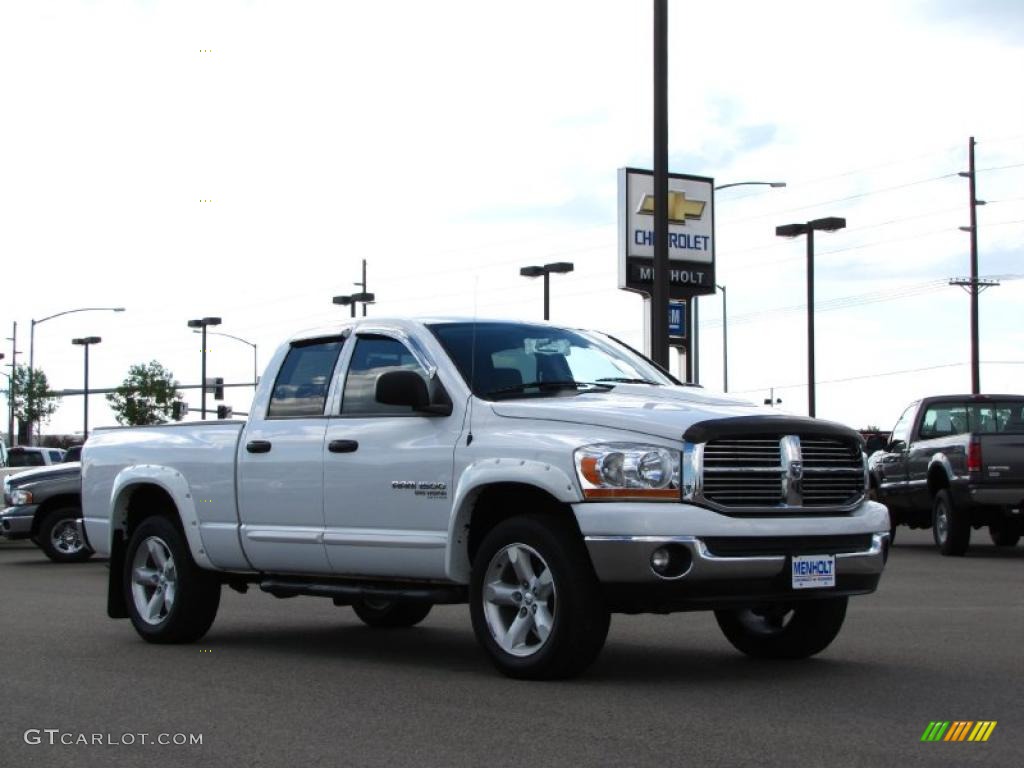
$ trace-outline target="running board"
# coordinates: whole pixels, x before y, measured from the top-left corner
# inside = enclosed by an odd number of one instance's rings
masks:
[[[344,582],[324,581],[314,581],[300,578],[276,577],[262,580],[259,584],[261,590],[280,598],[304,595],[334,598],[336,604],[343,605],[360,598],[379,599],[399,599],[437,604],[459,604],[468,602],[468,588],[464,585],[421,583],[403,583],[348,581]]]

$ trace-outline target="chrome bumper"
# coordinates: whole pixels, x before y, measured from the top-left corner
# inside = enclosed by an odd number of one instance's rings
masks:
[[[702,539],[694,536],[611,536],[594,535],[584,537],[597,576],[602,583],[668,583],[723,582],[733,580],[771,580],[783,573],[791,556],[784,554],[749,556],[720,556],[711,553]],[[836,576],[876,576],[882,573],[888,554],[889,532],[873,533],[871,546],[867,550],[836,554]],[[651,556],[654,551],[669,544],[681,546],[688,550],[693,563],[684,573],[673,577],[659,576],[651,567]],[[831,554],[828,550],[816,554]]]
[[[0,512],[0,534],[9,539],[18,539],[31,537],[31,529],[38,505],[10,506]]]

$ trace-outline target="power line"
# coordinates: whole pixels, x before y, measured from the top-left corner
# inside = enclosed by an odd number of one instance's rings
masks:
[[[957,362],[900,370],[879,372],[826,380],[818,380],[817,384],[824,384],[843,383],[853,381],[925,372],[942,369],[969,366],[970,362]],[[794,389],[808,386],[805,382],[797,384],[775,385],[762,386],[745,390],[737,390],[734,394],[742,394],[760,392],[770,389]],[[982,365],[1024,365],[1024,361],[1002,360],[982,361]]]

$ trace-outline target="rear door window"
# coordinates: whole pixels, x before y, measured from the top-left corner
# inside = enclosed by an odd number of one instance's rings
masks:
[[[289,350],[276,380],[267,415],[267,419],[290,418],[306,418],[324,415],[325,404],[333,373],[344,339],[335,338],[296,344]]]

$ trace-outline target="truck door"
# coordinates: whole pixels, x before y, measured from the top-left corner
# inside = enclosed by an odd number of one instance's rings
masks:
[[[892,430],[888,447],[878,463],[880,484],[883,501],[891,508],[901,508],[907,505],[907,460],[911,429],[918,403],[914,403],[907,407]]]
[[[350,346],[341,395],[328,424],[324,448],[325,484],[325,546],[334,573],[353,575],[386,575],[413,578],[443,578],[445,550],[453,490],[451,486],[454,448],[462,428],[464,404],[456,404],[450,416],[420,414],[405,406],[384,405],[376,401],[376,381],[382,373],[395,370],[413,370],[429,381],[428,367],[432,366],[414,340],[377,332],[357,334]]]
[[[238,459],[238,492],[242,542],[246,555],[256,569],[271,572],[324,573],[330,571],[323,543],[324,516],[323,503],[323,447],[327,421],[325,409],[335,368],[344,342],[338,337],[302,341],[292,344],[280,366],[265,413],[252,413],[240,441]]]
[[[923,413],[916,431],[908,461],[908,485],[910,493],[910,502],[916,509],[930,512],[932,505],[931,493],[928,488],[928,473],[933,458],[938,453],[944,454],[951,464],[955,474],[962,474],[966,468],[966,439],[956,440],[958,436],[967,435],[969,428],[966,404],[961,402],[940,401],[929,404]]]

